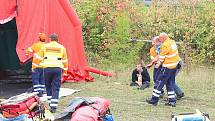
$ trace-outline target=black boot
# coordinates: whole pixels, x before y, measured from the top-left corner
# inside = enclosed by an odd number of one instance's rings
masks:
[[[132,82],[131,81],[130,86],[139,86],[138,83],[134,82]]]
[[[179,94],[181,95],[177,95],[177,100],[179,100],[185,96],[184,93]]]
[[[138,89],[143,90],[145,90],[143,89],[149,88],[149,83],[145,83]]]
[[[153,101],[149,98],[150,99],[146,99],[146,101],[147,103],[152,105],[157,106],[157,102],[155,103],[156,102],[151,102]]]
[[[55,113],[56,112],[56,108],[51,108],[50,111],[51,113]]]
[[[167,106],[169,106],[176,107],[176,103],[174,102],[168,102],[164,104]]]

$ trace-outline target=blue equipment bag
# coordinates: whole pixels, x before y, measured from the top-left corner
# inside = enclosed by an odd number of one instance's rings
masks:
[[[104,121],[114,121],[113,116],[110,114],[106,114],[104,118]]]
[[[113,115],[110,113],[110,109],[108,108],[107,112],[103,119],[103,121],[114,121]]]

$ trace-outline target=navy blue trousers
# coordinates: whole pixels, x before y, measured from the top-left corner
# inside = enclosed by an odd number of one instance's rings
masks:
[[[154,88],[157,88],[157,85],[156,80],[157,80],[161,70],[161,66],[157,68],[154,68],[153,73],[153,78],[154,84]],[[164,93],[164,90],[162,88],[161,93],[165,94]]]
[[[153,73],[153,80],[155,84],[157,79],[158,78],[161,67],[157,68],[154,68]]]
[[[173,102],[176,103],[176,99],[174,90],[175,86],[175,80],[176,68],[172,69],[169,69],[165,67],[161,67],[159,74],[155,83],[156,86],[154,86],[153,94],[151,100],[153,103],[157,103],[159,101],[159,97],[161,93],[164,86],[166,85],[167,92],[168,94],[169,102]]]
[[[45,68],[44,71],[45,82],[46,90],[47,94],[48,102],[51,108],[57,108],[58,104],[59,94],[61,83],[61,81],[62,69],[57,67],[48,67],[50,68]]]
[[[159,75],[161,68],[161,67],[157,68],[154,68],[153,73],[153,79],[155,86],[154,84],[155,88],[154,86],[155,89],[157,85],[156,86],[156,81]],[[175,85],[174,90],[177,96],[178,96],[182,95],[183,91],[181,89],[176,82]],[[178,64],[177,67],[176,76],[179,71],[180,71],[181,65]],[[161,93],[164,93],[164,90],[162,89]]]
[[[44,75],[43,68],[35,68],[32,72],[32,78],[33,86],[33,90],[34,92],[38,92],[39,93],[38,96],[42,96],[43,92],[44,92],[45,86]]]

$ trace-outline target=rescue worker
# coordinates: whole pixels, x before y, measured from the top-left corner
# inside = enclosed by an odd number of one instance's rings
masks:
[[[61,84],[62,70],[64,75],[68,74],[67,73],[68,67],[67,53],[66,50],[63,45],[59,44],[58,41],[58,36],[54,33],[49,37],[51,38],[51,42],[44,45],[43,50],[42,48],[38,54],[41,57],[39,58],[43,58],[43,62],[39,59],[37,59],[38,63],[39,63],[43,66],[44,70],[44,76],[46,89],[48,101],[50,107],[50,111],[53,113],[55,113],[58,105],[59,93]]]
[[[163,90],[164,85],[166,85],[169,101],[169,102],[164,105],[166,105],[174,107],[176,106],[176,100],[174,88],[175,86],[175,77],[177,69],[177,66],[179,62],[180,58],[178,54],[178,51],[177,46],[174,40],[170,39],[166,33],[162,33],[159,35],[159,39],[162,43],[162,45],[160,49],[160,54],[158,60],[161,65],[161,67],[158,78],[157,77],[156,84],[157,86],[154,88],[152,96],[150,99],[146,99],[146,102],[153,105],[157,105],[159,98],[161,94],[162,88]]]
[[[160,43],[159,38],[159,36],[157,36],[153,38],[152,43],[153,46],[150,48],[150,57],[152,61],[153,62],[150,62],[155,64],[153,72],[153,80],[155,84],[156,79],[158,75],[157,72],[159,71],[160,67],[159,65],[158,67],[159,64],[157,60],[158,56],[160,52],[161,41]]]
[[[184,93],[178,85],[176,81],[175,84],[175,88],[174,88],[177,98],[176,96],[177,100],[179,100],[185,96],[185,94]],[[183,62],[181,58],[180,58],[179,62],[177,66],[176,75],[176,77],[179,72],[180,72],[183,65]]]
[[[43,48],[44,45],[46,40],[46,36],[45,33],[39,33],[39,35],[38,42],[33,44],[32,46],[27,48],[26,51],[26,56],[29,57],[29,54],[32,53],[33,53],[32,68],[32,74],[33,90],[34,92],[38,92],[38,96],[41,97],[42,97],[45,87],[45,83],[43,77],[43,70],[41,66],[34,61],[37,59],[42,59],[38,56],[38,52],[39,52],[41,48]]]
[[[152,47],[150,49],[150,57],[152,61],[150,61],[152,62],[145,67],[149,67],[147,68],[152,67],[150,66],[154,65],[153,74],[154,87],[155,89],[157,85],[156,84],[157,76],[158,78],[161,67],[160,64],[158,60],[158,56],[160,53],[161,42],[159,40],[159,36],[157,36],[153,38],[152,41]],[[162,88],[161,93],[160,97],[161,96],[165,95],[164,94],[164,91]]]
[[[152,62],[146,66],[149,67],[153,65],[154,63],[155,67],[154,65],[153,75],[153,79],[155,84],[155,86],[157,86],[156,83],[157,78],[158,78],[161,67],[159,63],[158,58],[157,58],[160,53],[160,48],[162,43],[160,42],[159,37],[160,36],[157,36],[153,38],[152,43],[153,46],[152,47],[150,50],[150,56],[152,60]],[[183,96],[184,98],[184,93],[178,85],[179,84],[175,83],[174,91],[175,91],[177,98],[177,100],[180,100]],[[180,57],[180,60],[177,66],[177,70],[176,75],[178,74],[181,69],[183,62]],[[164,90],[162,89],[160,97],[162,97],[164,94]]]

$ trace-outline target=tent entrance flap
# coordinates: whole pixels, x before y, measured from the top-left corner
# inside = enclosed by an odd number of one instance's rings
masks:
[[[4,24],[0,24],[0,70],[14,70],[19,69],[19,59],[16,52],[16,46],[18,35],[17,33],[16,22],[14,18],[13,20]]]

